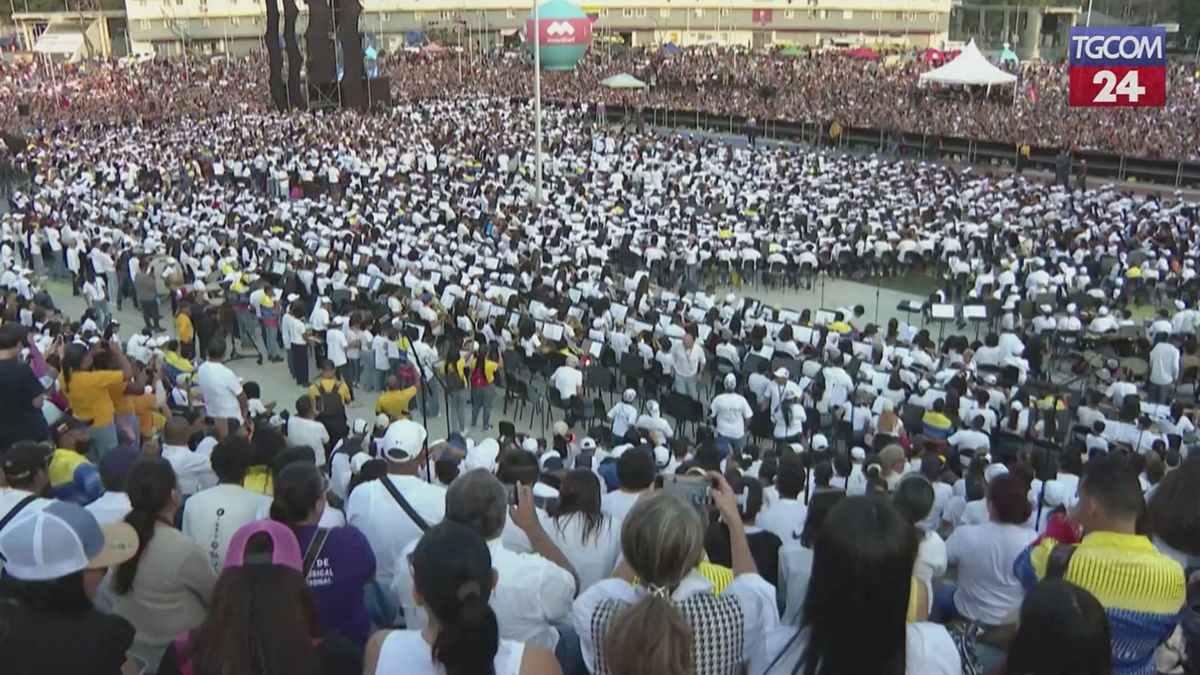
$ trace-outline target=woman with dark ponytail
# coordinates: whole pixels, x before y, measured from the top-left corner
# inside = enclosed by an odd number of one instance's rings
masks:
[[[413,575],[413,599],[428,612],[429,626],[423,630],[394,630],[377,632],[368,642],[363,673],[379,675],[554,675],[562,672],[552,653],[544,648],[500,639],[497,618],[488,603],[497,579],[487,544],[481,536],[467,526],[451,521],[444,521],[425,532],[409,559]]]
[[[361,648],[366,643],[371,624],[364,599],[364,588],[375,576],[375,556],[366,538],[358,529],[351,527],[321,528],[319,524],[326,507],[326,484],[323,476],[311,461],[297,461],[284,466],[276,475],[274,482],[274,497],[270,507],[270,518],[293,530],[303,554],[305,580],[312,591],[319,624],[326,635],[340,635]]]
[[[124,520],[137,531],[139,545],[134,557],[113,569],[112,582],[114,613],[124,618],[134,626],[137,632],[129,654],[144,663],[157,664],[175,636],[195,628],[203,622],[217,577],[203,549],[174,526],[181,501],[181,495],[172,466],[165,459],[148,457],[135,461],[128,475],[126,489],[131,508]]]

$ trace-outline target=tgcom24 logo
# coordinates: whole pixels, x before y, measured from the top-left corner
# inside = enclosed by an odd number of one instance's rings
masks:
[[[1162,107],[1166,102],[1166,32],[1164,27],[1077,27],[1071,28],[1069,38],[1069,105],[1073,107]]]

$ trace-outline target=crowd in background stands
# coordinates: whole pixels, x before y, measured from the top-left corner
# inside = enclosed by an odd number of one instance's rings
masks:
[[[931,67],[918,59],[898,64],[848,59],[835,52],[794,59],[772,52],[694,49],[676,55],[642,50],[599,50],[585,56],[573,72],[544,74],[543,93],[548,100],[649,106],[754,118],[867,127],[899,132],[937,135],[1171,159],[1200,158],[1200,83],[1193,64],[1175,63],[1168,67],[1168,100],[1163,108],[1071,108],[1067,106],[1068,78],[1063,62],[1019,64],[1016,91],[930,91],[917,88],[918,74]],[[84,74],[56,78],[34,65],[0,68],[0,129],[15,124],[17,104],[28,102],[35,121],[46,124],[196,115],[263,106],[264,69],[258,56],[247,59],[196,62],[189,66],[158,60],[134,66],[86,65]],[[397,98],[411,99],[483,95],[531,96],[530,60],[522,54],[403,53],[388,56],[386,70]],[[598,81],[626,71],[651,84],[649,91],[605,89]]]

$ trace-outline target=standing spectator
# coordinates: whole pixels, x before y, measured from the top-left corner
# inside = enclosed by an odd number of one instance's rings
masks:
[[[1044,539],[1024,552],[1015,562],[1014,571],[1028,589],[1039,580],[1057,576],[1088,591],[1099,600],[1110,620],[1113,673],[1120,675],[1149,675],[1155,672],[1154,651],[1174,632],[1185,597],[1185,578],[1179,563],[1156,550],[1148,538],[1137,533],[1137,522],[1144,509],[1143,495],[1136,473],[1119,457],[1110,455],[1090,461],[1080,482],[1078,500],[1072,510],[1072,518],[1086,534],[1079,544],[1064,548],[1053,539]]]
[[[471,427],[477,427],[482,412],[483,424],[482,430],[486,432],[491,429],[490,421],[493,404],[496,396],[495,380],[497,373],[504,367],[499,352],[498,344],[492,343],[483,350],[476,351],[470,365],[469,383],[471,388],[471,404],[472,408]]]
[[[238,528],[230,542],[228,560],[213,590],[210,612],[194,630],[176,635],[157,668],[158,675],[220,675],[226,673],[285,673],[289,675],[357,675],[362,672],[361,651],[340,636],[324,633],[320,627],[312,593],[304,581],[302,552],[294,536],[286,526],[270,521],[257,521]]]
[[[706,365],[706,356],[703,347],[696,342],[695,336],[689,330],[673,345],[670,353],[672,370],[674,374],[674,391],[694,399],[699,400],[699,377]]]
[[[124,618],[99,612],[92,603],[107,568],[127,561],[139,547],[134,529],[122,522],[102,526],[80,506],[56,500],[40,511],[27,511],[0,532],[0,555],[4,560],[6,600],[0,604],[0,661],[6,673],[71,673],[105,675],[136,672],[136,665],[125,656],[134,638],[134,629]]]
[[[714,397],[710,407],[710,416],[715,419],[718,439],[724,439],[735,454],[740,454],[745,446],[747,433],[746,424],[753,418],[753,411],[745,397],[736,391],[737,383],[737,376],[729,372],[724,379],[725,392]]]
[[[286,424],[288,445],[306,447],[313,451],[313,460],[318,467],[324,467],[327,462],[327,451],[331,438],[328,427],[316,419],[316,413],[313,399],[309,396],[305,395],[298,398],[295,404],[296,412],[289,417]]]
[[[304,556],[306,581],[312,593],[319,624],[327,635],[338,634],[360,647],[366,644],[370,625],[365,603],[365,588],[375,576],[375,557],[366,539],[355,527],[319,527],[322,515],[327,508],[324,481],[316,466],[308,462],[299,461],[289,464],[280,471],[274,481],[274,499],[270,508],[271,518],[289,527],[296,536]]]
[[[138,307],[141,311],[144,322],[144,326],[158,332],[162,331],[157,286],[157,281],[149,269],[139,269],[133,280],[135,295]]]
[[[693,506],[670,494],[659,492],[638,502],[623,523],[621,540],[624,560],[613,578],[598,583],[580,595],[571,611],[589,672],[632,674],[673,673],[737,673],[762,647],[762,637],[779,624],[774,589],[757,574],[731,487],[716,472],[709,474],[721,486],[710,494],[730,532],[734,578],[716,595],[712,583],[695,570],[703,558],[704,522]]]
[[[1100,603],[1087,591],[1062,580],[1045,580],[1028,592],[1021,606],[1018,632],[1009,648],[1004,671],[1005,675],[1036,675],[1056,673],[1112,673],[1113,669],[1109,621]]]
[[[45,441],[50,437],[42,411],[45,389],[28,365],[20,360],[20,353],[27,343],[28,330],[16,322],[0,325],[0,382],[4,383],[0,388],[0,451],[21,440]]]
[[[137,629],[130,654],[143,663],[156,665],[175,636],[198,626],[204,620],[216,577],[204,553],[196,543],[174,528],[175,516],[182,499],[170,463],[160,458],[143,458],[131,468],[127,487],[132,509],[125,520],[137,533],[138,545],[136,553],[128,560],[115,568],[111,579],[114,613],[129,621]]]
[[[1147,392],[1150,402],[1164,404],[1168,402],[1170,389],[1180,375],[1181,369],[1181,354],[1179,349],[1170,339],[1168,333],[1158,333],[1155,338],[1155,344],[1149,354],[1149,372],[1147,384]]]
[[[271,501],[260,493],[247,489],[242,485],[256,450],[250,441],[237,433],[223,439],[214,447],[210,459],[212,469],[218,484],[195,493],[183,506],[182,532],[201,546],[214,572],[219,573],[223,566],[231,539],[238,528],[256,519],[256,514]]]
[[[448,520],[429,530],[416,545],[411,556],[414,601],[433,617],[431,625],[421,630],[413,629],[376,632],[367,647],[364,672],[368,675],[438,675],[442,673],[494,673],[498,675],[557,675],[561,670],[552,653],[537,645],[502,638],[499,613],[488,604],[497,589],[498,577],[490,548],[482,537],[468,526]]]
[[[90,349],[76,343],[65,347],[60,345],[61,378],[60,389],[68,399],[73,414],[78,418],[90,422],[91,458],[101,461],[105,454],[119,445],[119,439],[115,420],[116,410],[114,401],[124,393],[126,383],[132,378],[132,368],[121,347],[119,340],[96,342]],[[115,369],[100,369],[92,367],[94,359],[106,348],[112,355]]]
[[[218,438],[223,438],[249,418],[248,399],[242,388],[241,380],[233,370],[220,361],[224,358],[227,345],[224,339],[211,341],[206,354],[207,360],[196,369],[196,380],[204,399],[207,416],[214,419]]]

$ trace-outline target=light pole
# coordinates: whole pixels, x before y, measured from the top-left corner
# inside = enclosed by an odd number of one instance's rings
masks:
[[[534,6],[533,10],[534,60],[535,72],[534,76],[535,120],[535,200],[538,205],[543,204],[543,191],[542,178],[543,174],[542,157],[542,112],[541,79],[540,36],[540,21],[539,0],[533,0]]]

